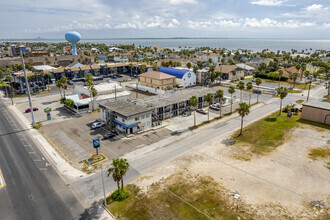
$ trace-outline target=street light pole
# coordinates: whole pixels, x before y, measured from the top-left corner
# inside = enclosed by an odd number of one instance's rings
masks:
[[[308,93],[307,100],[308,103],[310,92],[312,80],[312,77],[309,77],[310,81]]]
[[[105,186],[104,182],[103,171],[102,164],[100,164],[101,168],[101,173],[102,181],[103,189],[104,199],[105,207],[107,207],[106,195],[105,190]]]
[[[24,47],[20,47],[20,52],[22,64],[23,68],[24,76],[26,84],[27,91],[28,95],[30,110],[32,119],[32,124],[33,128],[36,128],[36,124],[35,122],[33,109],[32,104],[30,93],[29,85],[26,73],[24,61],[23,56],[23,51]]]

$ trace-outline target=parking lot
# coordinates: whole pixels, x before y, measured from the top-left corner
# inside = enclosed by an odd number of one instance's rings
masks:
[[[98,150],[110,159],[122,156],[127,153],[159,141],[170,136],[171,136],[171,131],[165,128],[162,128],[155,131],[151,131],[128,138],[121,135],[105,140],[104,141],[103,136],[108,130],[107,126],[95,129],[90,128],[94,121],[100,117],[100,113],[90,113],[86,114],[82,117],[43,126],[38,130],[46,136],[73,162],[73,166],[80,168],[82,165],[78,163],[96,151],[93,149],[92,140],[98,137],[101,139],[101,148]]]

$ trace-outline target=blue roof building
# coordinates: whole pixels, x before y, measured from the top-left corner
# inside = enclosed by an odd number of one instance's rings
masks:
[[[196,84],[196,75],[193,71],[186,69],[179,69],[164,67],[163,67],[158,70],[160,72],[161,72],[174,76],[177,78],[176,83],[181,86],[184,87],[195,86]]]

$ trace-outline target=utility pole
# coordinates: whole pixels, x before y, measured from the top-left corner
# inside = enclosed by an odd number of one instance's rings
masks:
[[[104,182],[103,171],[102,164],[100,164],[101,168],[101,173],[102,181],[103,189],[104,199],[105,207],[107,207],[106,195],[105,190],[105,186]]]
[[[308,93],[307,100],[308,103],[310,92],[312,80],[312,77],[309,77],[310,81]]]
[[[26,85],[26,87],[28,94],[29,103],[30,109],[32,120],[32,124],[33,128],[36,128],[36,124],[35,122],[33,109],[32,104],[30,92],[29,85],[26,73],[24,61],[23,56],[23,50],[25,50],[25,48],[21,46],[20,47],[20,52],[21,58],[23,69]]]

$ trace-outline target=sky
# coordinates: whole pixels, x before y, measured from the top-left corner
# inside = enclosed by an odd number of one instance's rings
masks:
[[[51,39],[58,39],[63,38],[65,33],[72,30],[80,32],[84,39],[99,38],[163,38],[172,37],[249,38],[273,38],[330,39],[330,0],[9,0],[0,2],[0,39],[21,39],[41,37]]]

